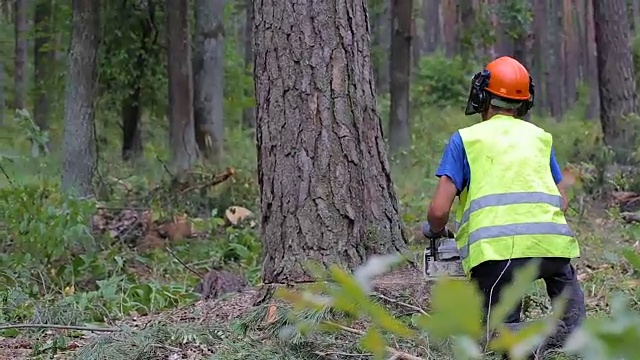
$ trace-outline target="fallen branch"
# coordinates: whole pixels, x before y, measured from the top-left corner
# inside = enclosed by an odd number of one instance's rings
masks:
[[[192,268],[181,260],[168,246],[165,246],[165,250],[177,261],[187,270],[199,277],[200,279],[204,281],[205,280],[205,276],[200,273]]]
[[[192,191],[215,186],[225,181],[231,177],[235,174],[235,169],[230,167],[223,173],[215,176],[215,178],[211,181],[203,184],[199,184],[188,187],[180,191],[181,194]]]
[[[412,355],[407,353],[388,346],[386,346],[386,350],[392,355],[391,359],[398,360],[424,360],[423,358]],[[323,321],[324,324],[331,326],[348,333],[354,334],[360,336],[364,336],[365,334],[363,331],[342,325],[329,321]]]
[[[430,316],[426,311],[417,306],[412,305],[395,299],[393,299],[379,293],[374,292],[373,295],[385,301],[402,306],[420,313],[426,316]]]
[[[11,324],[7,325],[1,325],[0,330],[13,329],[35,328],[38,329],[52,329],[75,330],[81,331],[100,332],[120,332],[123,330],[119,328],[107,328],[93,327],[74,325],[66,325],[44,324]]]

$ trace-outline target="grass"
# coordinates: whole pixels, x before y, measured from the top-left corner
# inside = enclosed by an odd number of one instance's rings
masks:
[[[0,332],[0,349],[25,340],[32,350],[20,354],[37,358],[59,353],[79,359],[171,358],[172,354],[192,354],[195,358],[228,359],[254,358],[277,359],[351,358],[349,354],[361,353],[356,335],[345,333],[314,335],[294,341],[283,341],[277,336],[286,323],[283,312],[268,330],[262,325],[268,308],[258,307],[234,321],[223,320],[213,323],[199,315],[192,289],[199,280],[197,273],[204,274],[214,263],[244,274],[253,285],[259,282],[260,244],[255,229],[226,227],[220,217],[226,206],[241,205],[257,212],[259,201],[255,170],[256,164],[255,143],[251,134],[230,125],[227,130],[227,154],[218,169],[204,168],[200,177],[212,176],[228,165],[238,170],[235,178],[209,191],[204,203],[200,193],[176,197],[167,187],[168,176],[163,163],[168,157],[164,133],[160,130],[145,131],[145,158],[134,165],[122,164],[119,158],[120,147],[118,129],[99,128],[107,144],[100,147],[98,185],[104,206],[120,207],[134,203],[149,207],[158,221],[186,211],[194,219],[193,208],[214,209],[218,215],[198,223],[206,235],[195,239],[171,241],[170,252],[161,247],[146,252],[99,237],[91,238],[92,248],[81,255],[69,253],[75,241],[65,227],[48,224],[40,240],[54,242],[53,253],[6,254],[1,257],[0,286],[0,323],[32,322],[66,324],[101,323],[130,326],[129,330],[97,337],[88,333],[70,331],[6,330]],[[633,271],[623,259],[619,249],[633,244],[640,236],[637,227],[621,224],[617,214],[586,194],[603,185],[587,179],[575,192],[568,218],[581,243],[583,257],[577,262],[591,317],[608,313],[610,294],[620,291],[633,295],[633,305],[638,306]],[[426,207],[436,182],[433,174],[448,138],[457,129],[474,123],[477,119],[461,116],[459,109],[443,110],[427,108],[415,111],[412,124],[412,147],[391,159],[394,180],[404,222],[411,229],[424,221]],[[0,147],[0,164],[7,176],[0,175],[0,188],[10,195],[9,185],[54,189],[60,179],[61,127],[52,127],[51,155],[46,158],[30,158],[30,144],[18,126],[4,127]],[[577,112],[559,123],[543,119],[532,120],[552,133],[560,164],[594,164],[600,153],[599,124],[580,120]],[[397,347],[416,351],[426,358],[448,359],[449,344],[424,340],[419,344],[406,344],[396,337]],[[536,317],[550,309],[543,286],[537,283],[526,298],[527,315]],[[37,224],[46,215],[43,209],[28,222]],[[10,222],[20,222],[22,213],[14,211]],[[47,199],[43,204],[54,207],[66,204]],[[410,241],[414,247],[419,240],[410,230]],[[310,314],[318,322],[328,314]],[[152,119],[146,119],[145,128],[151,129]],[[52,264],[38,263],[38,255]],[[388,108],[383,104],[381,113],[386,114]],[[577,199],[587,199],[583,205]]]

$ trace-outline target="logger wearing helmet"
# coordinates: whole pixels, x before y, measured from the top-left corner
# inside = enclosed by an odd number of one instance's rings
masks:
[[[534,84],[526,68],[514,58],[500,57],[490,63],[473,77],[465,115],[480,114],[483,122],[459,130],[451,136],[436,174],[439,181],[428,210],[429,237],[443,237],[450,233],[446,226],[452,204],[457,195],[460,199],[456,215],[457,232],[455,241],[464,271],[478,286],[485,298],[485,314],[489,314],[489,308],[499,302],[502,289],[511,282],[515,270],[535,259],[540,262],[538,278],[544,279],[549,297],[555,299],[563,293],[569,297],[566,310],[562,319],[570,331],[580,324],[585,315],[584,296],[570,260],[580,256],[579,246],[563,215],[567,208],[566,196],[560,184],[562,177],[552,146],[552,136],[532,123],[520,119],[532,108],[534,101]],[[506,319],[507,324],[520,322],[521,303]]]

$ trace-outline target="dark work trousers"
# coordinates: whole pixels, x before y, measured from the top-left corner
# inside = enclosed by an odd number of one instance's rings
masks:
[[[577,279],[576,273],[568,258],[540,258],[539,273],[537,279],[543,279],[546,285],[547,294],[552,301],[564,293],[567,298],[564,316],[561,318],[570,333],[581,324],[586,315],[584,294]],[[514,271],[526,265],[532,258],[519,258],[510,260],[492,261],[484,262],[471,269],[471,278],[478,286],[484,296],[484,317],[486,322],[487,311],[490,306],[494,306],[499,303],[501,291],[510,284],[513,278]],[[521,321],[522,302],[519,302],[515,309],[505,319],[504,323],[516,323]]]

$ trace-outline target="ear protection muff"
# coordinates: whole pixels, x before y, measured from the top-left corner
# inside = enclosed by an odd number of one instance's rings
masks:
[[[481,113],[488,108],[491,100],[490,94],[485,90],[489,83],[490,75],[491,77],[490,71],[485,69],[486,70],[476,73],[472,79],[470,91],[465,111],[465,115],[471,115]]]
[[[530,111],[534,104],[535,94],[535,85],[530,75],[529,78],[529,87],[530,99],[523,102],[522,106],[517,110],[515,115],[519,117],[521,117],[525,115]]]

